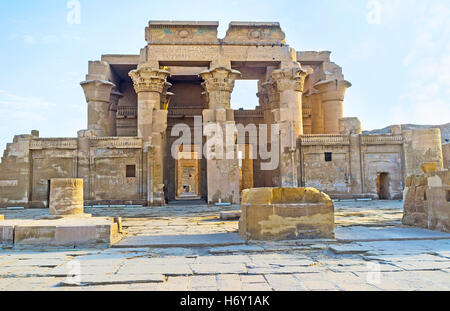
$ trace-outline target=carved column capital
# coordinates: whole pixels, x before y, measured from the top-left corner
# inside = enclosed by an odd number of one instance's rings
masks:
[[[117,91],[113,90],[111,93],[110,98],[110,103],[111,103],[110,107],[110,111],[114,111],[117,112],[119,101],[123,96],[123,94]]]
[[[292,66],[285,68],[274,70],[272,74],[272,78],[279,92],[288,91],[286,90],[291,90],[299,92],[303,92],[304,88],[305,79],[308,73],[301,68],[300,64],[297,63]]]
[[[147,92],[156,92],[162,94],[166,85],[166,79],[170,76],[170,72],[163,70],[153,68],[149,66],[143,65],[138,68],[138,69],[130,71],[129,75],[133,81],[134,86],[136,93]]]
[[[345,93],[347,89],[353,85],[349,81],[343,80],[333,79],[335,80],[329,80],[321,81],[315,84],[314,88],[318,90],[321,96],[323,102],[332,101],[344,101]]]
[[[116,87],[112,82],[101,80],[88,80],[80,83],[84,91],[87,102],[99,102],[110,103],[110,100],[112,89]]]
[[[216,91],[222,91],[231,93],[233,91],[235,84],[235,80],[241,77],[241,73],[239,71],[222,67],[217,67],[203,72],[198,75],[206,81],[202,84],[204,88],[207,92]]]
[[[174,94],[168,91],[172,86],[172,84],[168,82],[167,81],[164,85],[163,90],[161,96],[161,109],[167,110],[170,104],[170,102]]]

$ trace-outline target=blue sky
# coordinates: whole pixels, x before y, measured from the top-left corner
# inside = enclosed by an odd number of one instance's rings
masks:
[[[78,130],[86,127],[87,109],[83,93],[79,83],[84,80],[88,60],[98,60],[102,54],[137,54],[144,45],[144,29],[149,20],[203,20],[220,21],[219,33],[223,37],[230,21],[279,21],[287,37],[287,43],[297,50],[331,50],[332,60],[343,67],[345,77],[354,85],[348,91],[344,105],[345,117],[359,116],[365,130],[380,128],[395,123],[439,124],[450,122],[450,0],[302,0],[292,1],[240,0],[217,1],[89,0],[70,0],[80,2],[80,24],[69,24],[66,19],[71,10],[67,8],[68,0],[3,0],[0,4],[0,63],[2,70],[0,77],[0,150],[17,134],[29,133],[33,129],[40,130],[42,137],[75,137]],[[233,98],[233,106],[255,107],[256,83],[238,83]]]

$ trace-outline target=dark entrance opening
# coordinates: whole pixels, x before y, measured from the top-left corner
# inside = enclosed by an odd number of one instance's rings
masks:
[[[390,178],[389,173],[379,173],[377,176],[377,181],[378,195],[380,200],[389,200],[391,199],[389,189],[389,180]]]

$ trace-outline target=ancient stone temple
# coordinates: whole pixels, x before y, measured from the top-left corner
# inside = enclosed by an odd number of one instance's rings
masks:
[[[241,191],[245,189],[267,187],[314,187],[334,198],[369,197],[379,199],[402,199],[406,176],[413,175],[423,162],[437,162],[442,170],[443,157],[439,132],[434,130],[418,132],[404,131],[395,126],[388,135],[365,136],[361,134],[361,124],[357,118],[344,118],[343,109],[345,94],[352,84],[345,79],[341,68],[330,60],[330,52],[296,51],[286,43],[284,33],[277,23],[232,22],[224,39],[218,39],[218,22],[183,22],[151,21],[146,29],[146,45],[137,55],[103,55],[100,60],[90,62],[86,80],[80,84],[85,93],[88,110],[87,130],[78,131],[78,138],[39,138],[39,132],[16,136],[6,149],[0,165],[0,206],[46,207],[48,203],[50,178],[83,178],[85,204],[118,204],[161,205],[170,200],[203,199],[210,203],[240,203]],[[254,110],[232,110],[230,102],[236,80],[257,80],[259,104]],[[191,135],[180,144],[180,138],[187,130]]]

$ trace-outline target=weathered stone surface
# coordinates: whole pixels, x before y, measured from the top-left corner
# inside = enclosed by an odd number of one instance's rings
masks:
[[[242,211],[242,215],[239,228],[241,236],[249,240],[275,240],[290,239],[313,238],[327,238],[334,237],[334,205],[329,196],[313,188],[257,188],[243,191]]]
[[[57,216],[67,216],[82,215],[84,212],[83,180],[84,179],[51,179],[50,186],[50,203],[49,214]]]

